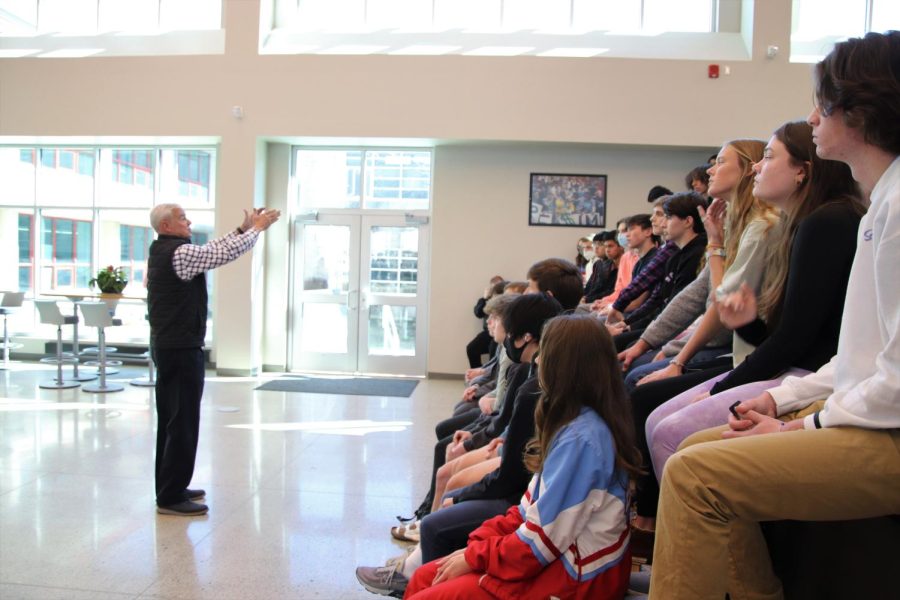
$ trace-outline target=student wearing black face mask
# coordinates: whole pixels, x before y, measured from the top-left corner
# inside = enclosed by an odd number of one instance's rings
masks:
[[[507,399],[500,413],[484,416],[465,428],[438,441],[435,447],[432,480],[428,494],[416,512],[416,518],[420,519],[430,512],[434,499],[438,469],[448,461],[463,455],[467,452],[484,447],[501,434],[510,422],[520,389],[532,375],[532,362],[539,346],[541,330],[546,321],[562,312],[563,306],[552,296],[546,293],[525,294],[511,303],[504,315],[503,324],[508,336],[503,345],[514,364],[508,370]]]
[[[464,546],[469,533],[487,519],[502,514],[511,506],[517,504],[532,477],[524,462],[526,446],[535,435],[535,409],[540,396],[537,357],[542,331],[545,323],[562,312],[562,305],[548,293],[524,294],[512,302],[504,313],[503,326],[508,333],[503,345],[511,359],[516,363],[509,369],[518,368],[524,379],[513,388],[511,383],[502,411],[488,419],[481,429],[466,433],[466,437],[458,443],[459,447],[472,451],[472,456],[483,451],[490,441],[505,433],[498,457],[483,462],[493,467],[485,469],[483,474],[451,489],[440,482],[428,493],[444,496],[436,505],[444,507],[431,513],[431,500],[425,514],[415,527],[421,533],[421,545],[410,556],[400,556],[403,567],[386,579],[380,568],[364,567],[357,571],[358,577],[369,591],[384,594],[400,593],[416,567]]]

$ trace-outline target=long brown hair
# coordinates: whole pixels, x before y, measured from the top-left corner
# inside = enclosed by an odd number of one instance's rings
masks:
[[[631,478],[641,473],[641,456],[635,444],[635,434],[629,397],[625,390],[620,367],[611,337],[602,323],[591,315],[567,314],[549,320],[545,325],[541,336],[539,377],[541,397],[535,412],[535,438],[529,443],[524,462],[532,473],[540,471],[556,434],[579,415],[581,408],[585,406],[595,411],[610,429],[615,445],[617,468]]]
[[[726,253],[725,268],[730,267],[736,257],[743,232],[750,223],[758,218],[765,218],[771,227],[777,222],[778,214],[775,208],[766,202],[760,200],[753,196],[753,179],[752,164],[762,159],[765,143],[760,140],[750,139],[740,139],[729,141],[726,145],[732,148],[738,156],[741,169],[743,174],[734,191],[732,199],[728,204],[725,226],[725,249]]]
[[[844,163],[818,158],[812,136],[812,127],[803,121],[787,122],[776,130],[773,135],[787,148],[792,166],[804,167],[805,177],[793,195],[795,200],[789,210],[785,212],[776,228],[770,236],[767,243],[766,270],[759,300],[759,310],[771,331],[780,318],[788,275],[790,255],[795,236],[801,222],[818,208],[826,204],[835,203],[848,204],[860,217],[865,211],[858,186],[853,179],[849,166]]]

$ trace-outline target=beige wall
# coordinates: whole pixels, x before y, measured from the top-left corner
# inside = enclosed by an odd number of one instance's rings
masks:
[[[478,327],[468,307],[488,274],[522,272],[531,259],[570,251],[575,230],[525,228],[528,171],[605,172],[610,175],[610,219],[624,215],[652,182],[678,184],[681,174],[710,148],[731,137],[765,134],[786,119],[805,115],[810,105],[809,66],[787,64],[790,0],[754,2],[754,60],[730,63],[732,75],[715,80],[706,79],[706,61],[654,60],[364,56],[258,56],[258,0],[225,0],[226,54],[214,56],[54,59],[0,59],[0,143],[14,140],[53,141],[67,136],[108,137],[214,136],[220,140],[216,230],[221,234],[239,223],[242,209],[271,195],[272,174],[264,173],[266,140],[300,138],[416,138],[437,142],[435,181],[429,371],[444,372],[462,369],[464,339]],[[284,328],[283,312],[272,297],[260,302],[256,291],[266,263],[260,258],[224,267],[217,280],[215,360],[222,370],[240,372],[265,364],[279,364],[278,343],[268,341],[270,328]],[[476,268],[482,255],[458,241],[475,223],[500,236],[501,242],[482,242],[496,250],[499,264]],[[479,222],[471,213],[476,194],[511,212],[508,219],[497,211]],[[286,238],[273,236],[257,254],[279,251]],[[763,56],[768,43],[786,49],[772,61]],[[234,104],[244,107],[245,119],[236,121],[229,112]],[[458,317],[463,326],[445,329],[440,325]]]

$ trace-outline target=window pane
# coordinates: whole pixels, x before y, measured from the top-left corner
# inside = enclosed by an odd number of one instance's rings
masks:
[[[368,353],[372,355],[415,356],[416,320],[416,306],[401,306],[371,305],[368,311]]]
[[[42,209],[41,214],[42,263],[41,274],[41,286],[37,293],[52,291],[60,287],[87,291],[87,281],[90,277],[91,261],[91,251],[93,240],[91,223],[92,210]]]
[[[346,304],[316,303],[302,303],[301,308],[300,327],[301,351],[334,354],[343,354],[347,352],[348,330],[348,308]]]
[[[58,32],[73,34],[95,34],[97,26],[97,0],[42,0],[39,4],[38,25],[40,33],[54,33]]]
[[[366,151],[365,183],[366,195],[364,200],[365,208],[386,209],[424,210],[429,208],[430,196],[431,153],[426,151]]]
[[[710,0],[680,0],[676,3],[669,0],[644,0],[643,30],[653,32],[708,32],[712,30],[712,4]]]
[[[552,29],[557,30],[569,28],[571,17],[571,0],[505,0],[503,14],[503,31]]]
[[[159,24],[159,0],[100,0],[99,23],[99,29],[100,33],[113,32],[148,32],[157,31]]]
[[[375,28],[404,28],[422,30],[430,29],[432,21],[432,0],[369,0],[366,4],[366,24]]]
[[[299,205],[302,210],[309,210],[319,208],[360,208],[360,181],[362,152],[342,150],[298,150],[295,156],[295,175],[298,192]]]
[[[842,37],[857,36],[864,34],[866,15],[866,0],[845,0],[841,2],[833,2],[829,0],[793,0],[792,25],[791,42],[811,41],[830,36]]]
[[[877,32],[884,32],[890,30],[900,30],[900,3],[895,0],[873,0],[872,5],[872,9],[871,30]]]
[[[297,28],[306,31],[325,29],[339,31],[345,31],[361,27],[365,22],[365,0],[298,0],[298,8],[296,24]]]
[[[33,206],[35,199],[35,172],[36,150],[29,148],[5,148],[0,148],[0,205],[20,205]]]
[[[418,227],[371,227],[370,232],[370,263],[369,286],[372,293],[415,294],[417,290],[418,250]]]
[[[213,195],[215,172],[215,154],[214,150],[188,149],[166,149],[161,152],[160,171],[160,195],[168,202],[176,202],[184,207],[209,208],[214,207]]]
[[[148,217],[148,212],[144,210],[122,209],[104,209],[99,212],[99,246],[98,268],[110,265],[124,268],[129,274],[129,281],[124,292],[129,296],[143,296],[145,292],[144,281],[137,278],[137,274],[146,271],[146,247],[151,239]]]
[[[500,29],[501,19],[501,0],[435,0],[435,14],[434,18],[436,30],[455,29],[465,29],[481,31],[496,31]]]
[[[587,31],[639,31],[641,24],[641,0],[575,0],[574,4],[573,25],[576,29]]]
[[[31,288],[31,274],[33,266],[33,243],[34,239],[33,216],[31,209],[0,207],[0,254],[7,259],[0,262],[0,289],[25,291]]]
[[[37,175],[37,201],[40,205],[63,206],[89,206],[93,204],[94,185],[93,168],[93,150],[79,150],[44,148],[39,150],[41,159]],[[71,165],[70,160],[76,163]],[[66,167],[67,162],[70,166]]]
[[[308,291],[320,290],[325,294],[347,293],[349,289],[349,272],[350,228],[345,226],[308,225],[303,228],[304,260],[303,290]]]
[[[33,34],[37,27],[37,0],[3,0],[2,5],[4,11],[0,11],[0,35],[20,36],[24,36]]]
[[[222,25],[222,5],[221,0],[160,0],[160,28],[164,30],[201,30],[220,29]]]
[[[154,151],[147,149],[104,149],[100,150],[100,181],[97,203],[102,206],[131,207],[140,207],[149,209],[153,203],[155,170]]]

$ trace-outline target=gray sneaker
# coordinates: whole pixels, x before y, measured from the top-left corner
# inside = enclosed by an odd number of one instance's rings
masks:
[[[357,579],[365,589],[371,593],[398,598],[402,598],[409,581],[401,572],[404,562],[405,556],[400,556],[388,560],[385,566],[379,567],[357,567],[356,572]]]

